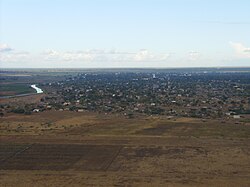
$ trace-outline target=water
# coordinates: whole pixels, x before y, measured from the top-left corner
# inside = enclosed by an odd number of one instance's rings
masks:
[[[37,93],[43,93],[43,91],[40,87],[39,89],[35,84],[30,86],[32,87],[32,88],[36,90]]]

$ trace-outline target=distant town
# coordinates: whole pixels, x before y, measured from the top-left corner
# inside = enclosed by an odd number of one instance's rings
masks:
[[[40,83],[38,85],[45,93],[38,103],[34,104],[26,104],[23,106],[11,106],[11,104],[1,106],[2,115],[7,112],[12,112],[30,114],[33,112],[41,112],[45,110],[74,111],[78,112],[91,111],[107,114],[117,114],[126,116],[131,119],[137,115],[163,115],[169,117],[221,118],[241,118],[250,113],[250,73],[246,72],[209,72],[205,71],[191,72],[180,71],[172,72],[145,72],[141,71],[137,72],[88,72],[65,76],[62,80]]]

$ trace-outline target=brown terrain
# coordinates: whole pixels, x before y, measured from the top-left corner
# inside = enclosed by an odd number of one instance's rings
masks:
[[[171,118],[155,116],[148,117],[140,116],[130,119],[117,115],[108,115],[86,112],[50,111],[28,115],[8,114],[1,118],[0,127],[0,186],[250,186],[250,124],[246,122],[235,123],[235,121],[205,120],[190,118]]]
[[[40,100],[44,95],[45,94],[35,94],[33,95],[29,95],[24,97],[20,97],[6,98],[0,98],[0,104],[10,104],[15,103],[13,104],[21,105],[33,103],[38,103]],[[2,93],[4,93],[3,91]]]

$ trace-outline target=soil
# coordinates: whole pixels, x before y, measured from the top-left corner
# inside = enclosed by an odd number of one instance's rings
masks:
[[[23,115],[9,114],[1,118],[0,125],[0,186],[250,186],[250,126],[248,122],[237,124],[232,120],[222,123],[218,120],[206,120],[205,122],[200,119],[184,118],[167,119],[166,117],[137,117],[130,119],[115,115],[105,115],[87,112],[82,113],[63,111],[48,111],[40,113],[35,113],[31,115]]]

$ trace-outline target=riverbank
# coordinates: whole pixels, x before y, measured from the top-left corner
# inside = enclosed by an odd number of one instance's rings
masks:
[[[0,99],[5,99],[10,98],[21,97],[28,96],[32,95],[39,94],[43,93],[43,90],[35,85],[34,83],[33,85],[29,86],[34,89],[35,89],[36,93],[28,93],[20,94],[12,95],[0,96]]]

